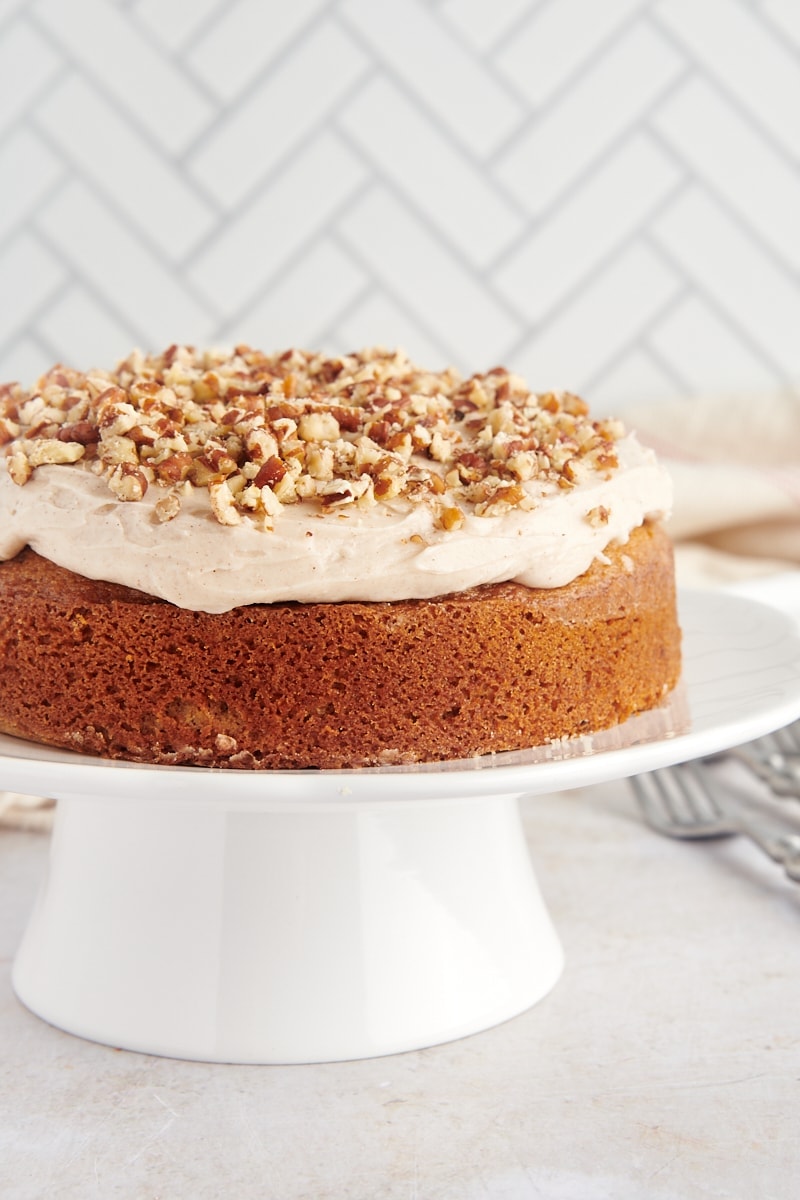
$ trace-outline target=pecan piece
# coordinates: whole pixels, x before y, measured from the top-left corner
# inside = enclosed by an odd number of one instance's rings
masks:
[[[288,469],[282,460],[278,456],[273,455],[263,464],[255,477],[253,481],[256,487],[262,488],[266,485],[271,488],[285,477]]]
[[[60,440],[66,442],[76,442],[86,446],[98,442],[101,436],[97,427],[88,420],[84,420],[62,426],[56,436]]]
[[[147,490],[148,482],[144,472],[133,463],[123,462],[114,467],[108,478],[108,485],[113,494],[121,501],[130,502],[135,502],[142,499]]]

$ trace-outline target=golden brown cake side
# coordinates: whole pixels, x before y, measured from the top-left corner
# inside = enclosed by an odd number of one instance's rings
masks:
[[[489,585],[435,599],[377,603],[250,605],[220,615],[184,610],[123,586],[87,580],[26,550],[0,567],[0,731],[36,741],[108,757],[144,762],[250,768],[338,768],[459,758],[520,748],[608,727],[660,702],[679,677],[680,655],[671,544],[660,523],[644,525],[576,581],[558,589],[529,589],[514,583]]]

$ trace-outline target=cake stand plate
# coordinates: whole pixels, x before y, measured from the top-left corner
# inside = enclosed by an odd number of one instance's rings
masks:
[[[759,603],[720,593],[686,593],[680,600],[685,662],[682,682],[666,706],[605,733],[467,761],[351,771],[249,772],[112,763],[0,736],[0,781],[4,787],[58,799],[48,872],[14,964],[13,983],[19,998],[37,1015],[71,1033],[126,1049],[204,1061],[293,1063],[361,1058],[428,1046],[485,1029],[521,1012],[550,992],[562,969],[562,950],[534,876],[519,816],[518,797],[598,783],[718,751],[775,729],[800,715],[800,634],[790,618]]]

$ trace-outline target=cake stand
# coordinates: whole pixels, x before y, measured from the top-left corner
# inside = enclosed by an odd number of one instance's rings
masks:
[[[66,1031],[121,1048],[189,1059],[249,1063],[294,1063],[362,1058],[428,1046],[487,1028],[523,1011],[549,993],[563,968],[561,947],[535,880],[519,816],[519,795],[563,790],[623,777],[719,750],[768,732],[800,715],[800,635],[790,618],[753,601],[715,592],[681,595],[685,664],[682,683],[666,706],[602,734],[462,762],[350,771],[249,772],[112,763],[0,736],[0,783],[7,788],[58,799],[48,872],[15,961],[12,981],[19,998],[36,1014]]]

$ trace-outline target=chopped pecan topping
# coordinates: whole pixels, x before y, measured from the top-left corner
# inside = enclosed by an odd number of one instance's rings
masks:
[[[57,438],[42,437],[34,440],[26,451],[29,464],[33,468],[43,465],[74,463],[84,456],[85,451],[84,446],[76,442],[68,441],[62,441]]]
[[[610,512],[606,506],[597,506],[588,511],[585,516],[586,521],[593,527],[598,528],[607,524],[610,517]]]
[[[120,501],[139,501],[152,483],[158,491],[155,519],[168,522],[181,513],[180,489],[207,488],[211,509],[221,525],[235,525],[247,517],[266,530],[287,504],[317,504],[320,514],[352,505],[362,508],[401,500],[431,506],[439,529],[456,529],[468,514],[489,518],[513,509],[534,507],[533,492],[565,490],[595,476],[605,476],[618,467],[615,444],[626,432],[618,420],[591,421],[585,401],[569,393],[532,394],[522,379],[501,367],[463,379],[452,369],[432,373],[414,366],[403,353],[376,348],[334,358],[294,349],[270,356],[241,344],[228,352],[173,345],[160,355],[133,353],[113,370],[83,373],[58,365],[28,391],[16,384],[0,385],[0,444],[11,479],[23,487],[41,465],[94,470]],[[603,521],[599,509],[586,519]]]

